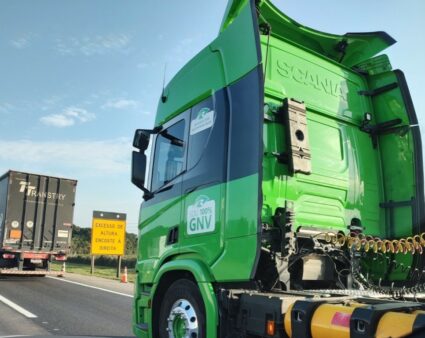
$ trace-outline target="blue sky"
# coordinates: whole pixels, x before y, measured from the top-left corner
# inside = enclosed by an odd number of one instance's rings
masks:
[[[168,64],[166,75],[168,80],[193,56],[216,36],[227,0],[145,0],[141,1],[83,0],[62,1],[50,0],[1,0],[0,5],[0,173],[12,169],[62,176],[79,179],[74,223],[81,226],[90,226],[92,210],[100,210],[124,212],[128,213],[128,230],[136,232],[141,192],[130,183],[130,168],[131,140],[135,129],[152,127],[158,98],[161,91],[164,64]],[[323,31],[341,34],[349,32],[385,30],[399,42],[388,50],[394,68],[401,68],[406,74],[422,129],[425,125],[425,74],[423,60],[425,41],[424,0],[397,1],[393,0],[357,1],[315,0],[276,0],[275,4],[289,15],[301,23]]]

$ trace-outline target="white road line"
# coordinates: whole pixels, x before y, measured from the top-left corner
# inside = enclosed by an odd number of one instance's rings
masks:
[[[37,316],[23,308],[17,304],[4,297],[5,296],[0,295],[0,301],[7,305],[16,311],[20,313],[28,318],[37,318]]]
[[[128,297],[133,298],[133,295],[131,295],[106,289],[90,285],[77,282],[68,280],[62,279],[55,277],[50,276],[46,276],[46,278],[48,278],[63,282],[69,283],[77,285],[95,289],[119,295]]]

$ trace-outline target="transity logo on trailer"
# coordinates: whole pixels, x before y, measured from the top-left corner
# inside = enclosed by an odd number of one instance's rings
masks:
[[[188,206],[187,213],[187,231],[189,235],[211,232],[215,231],[215,200],[210,200],[209,196],[201,195],[195,201],[193,205]]]
[[[56,200],[63,200],[66,198],[66,194],[62,194],[53,192],[38,192],[35,186],[30,185],[30,183],[25,181],[21,181],[20,183],[19,181],[20,187],[20,192],[23,193],[26,191],[27,196],[32,197],[36,197],[52,199]]]

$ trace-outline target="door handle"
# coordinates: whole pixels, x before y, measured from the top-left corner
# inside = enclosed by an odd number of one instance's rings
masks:
[[[167,238],[167,243],[165,244],[169,245],[174,244],[178,242],[178,226],[174,226],[176,227],[171,228],[168,233]]]

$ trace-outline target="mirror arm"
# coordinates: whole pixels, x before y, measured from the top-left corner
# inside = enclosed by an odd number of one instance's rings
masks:
[[[154,129],[141,129],[144,131],[150,134],[156,134],[160,132],[163,128],[162,126],[158,126],[156,127],[152,128]]]
[[[146,201],[154,197],[154,193],[149,190],[148,189],[144,187],[140,187],[143,192],[144,192],[143,199]]]
[[[150,135],[154,134],[157,134],[162,131],[163,127],[162,126],[158,126],[151,129],[141,129],[147,133],[152,134]]]
[[[157,126],[156,128],[155,126],[153,130],[152,128],[153,133],[156,134],[162,131],[163,127],[164,126]]]

